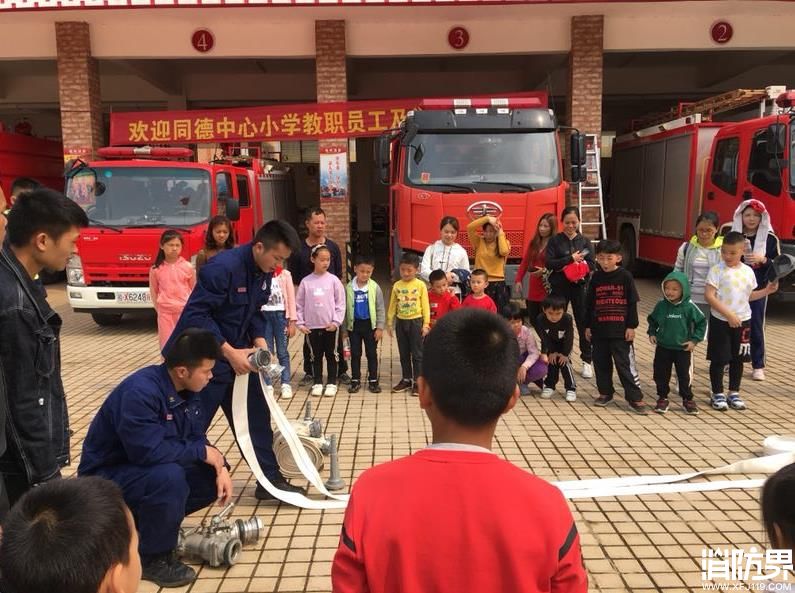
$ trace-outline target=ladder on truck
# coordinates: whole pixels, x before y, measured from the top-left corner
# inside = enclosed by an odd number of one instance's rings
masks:
[[[581,232],[594,243],[607,238],[605,218],[603,203],[603,192],[600,165],[600,158],[599,135],[595,134],[585,134],[586,142],[586,180],[577,184],[578,203],[581,219]]]

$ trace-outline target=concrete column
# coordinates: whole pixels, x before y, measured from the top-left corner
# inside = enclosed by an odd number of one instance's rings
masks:
[[[97,149],[104,145],[105,136],[103,126],[98,65],[91,53],[90,30],[87,22],[55,22],[57,54],[57,62],[62,134],[65,157],[80,156],[86,158],[93,158]]]
[[[341,20],[315,21],[316,59],[316,94],[318,103],[347,101],[346,31],[345,21]],[[320,175],[322,184],[324,169],[322,160],[323,154],[342,150],[346,151],[344,159],[340,159],[340,166],[344,166],[347,171],[346,182],[344,186],[344,197],[320,197],[320,205],[327,213],[329,237],[339,244],[344,260],[346,260],[345,247],[350,241],[350,174],[347,153],[347,139],[338,140],[319,140],[319,151],[321,155]],[[334,162],[335,172],[337,162]]]
[[[584,133],[601,134],[602,126],[603,60],[604,30],[604,17],[600,15],[584,15],[571,18],[571,48],[569,56],[569,79],[568,110],[569,124]],[[598,208],[586,208],[581,214],[583,221],[598,221]],[[583,233],[592,238],[596,238],[598,228],[592,224],[583,228]],[[569,205],[577,205],[577,196],[575,191],[570,191],[568,198]]]

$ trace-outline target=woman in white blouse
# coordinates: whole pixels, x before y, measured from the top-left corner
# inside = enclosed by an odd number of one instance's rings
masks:
[[[454,285],[457,280],[451,271],[458,269],[469,270],[469,258],[464,248],[455,242],[460,228],[457,218],[450,216],[444,216],[440,223],[440,239],[428,246],[423,256],[419,275],[427,282],[432,271],[439,269],[443,270],[447,275],[449,284],[455,294],[460,294],[460,288]]]

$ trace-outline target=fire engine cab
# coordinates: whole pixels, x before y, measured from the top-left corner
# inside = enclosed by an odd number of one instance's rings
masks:
[[[390,262],[395,270],[403,252],[409,250],[421,253],[439,237],[439,221],[446,215],[456,216],[464,227],[469,221],[484,215],[500,216],[511,247],[505,281],[512,283],[516,267],[533,235],[538,220],[543,213],[552,212],[557,216],[564,206],[568,183],[564,181],[556,118],[547,105],[547,93],[540,92],[509,99],[423,99],[418,109],[408,112],[400,127],[381,136],[376,144],[376,162],[381,182],[389,185]],[[572,138],[572,180],[580,180],[584,173],[584,138],[576,132]],[[460,231],[458,241],[473,256],[466,234]]]
[[[134,148],[113,147],[100,149],[97,153],[103,160],[89,162],[77,161],[68,163],[66,175],[66,195],[85,209],[91,225],[83,230],[77,244],[77,252],[67,266],[67,291],[69,303],[76,312],[89,312],[97,324],[106,325],[119,323],[125,313],[152,307],[148,282],[149,270],[159,249],[159,238],[165,229],[177,229],[183,236],[183,257],[195,263],[196,253],[203,247],[209,219],[222,213],[232,220],[233,233],[238,243],[250,241],[259,226],[272,218],[290,219],[291,186],[284,171],[268,171],[264,161],[245,155],[225,158],[208,164],[187,161],[194,154],[188,148]]]

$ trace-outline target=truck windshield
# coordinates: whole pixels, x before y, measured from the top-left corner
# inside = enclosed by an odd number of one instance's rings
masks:
[[[507,191],[525,191],[559,185],[560,173],[555,132],[537,132],[533,133],[418,133],[407,150],[407,179],[411,185],[443,185],[448,184],[477,186],[479,182],[488,185],[483,191],[501,191],[498,186],[504,182]]]
[[[85,169],[69,179],[66,191],[67,196],[82,206],[94,224],[116,227],[145,226],[192,226],[208,220],[210,211],[210,174],[202,169],[167,167],[98,167]]]

